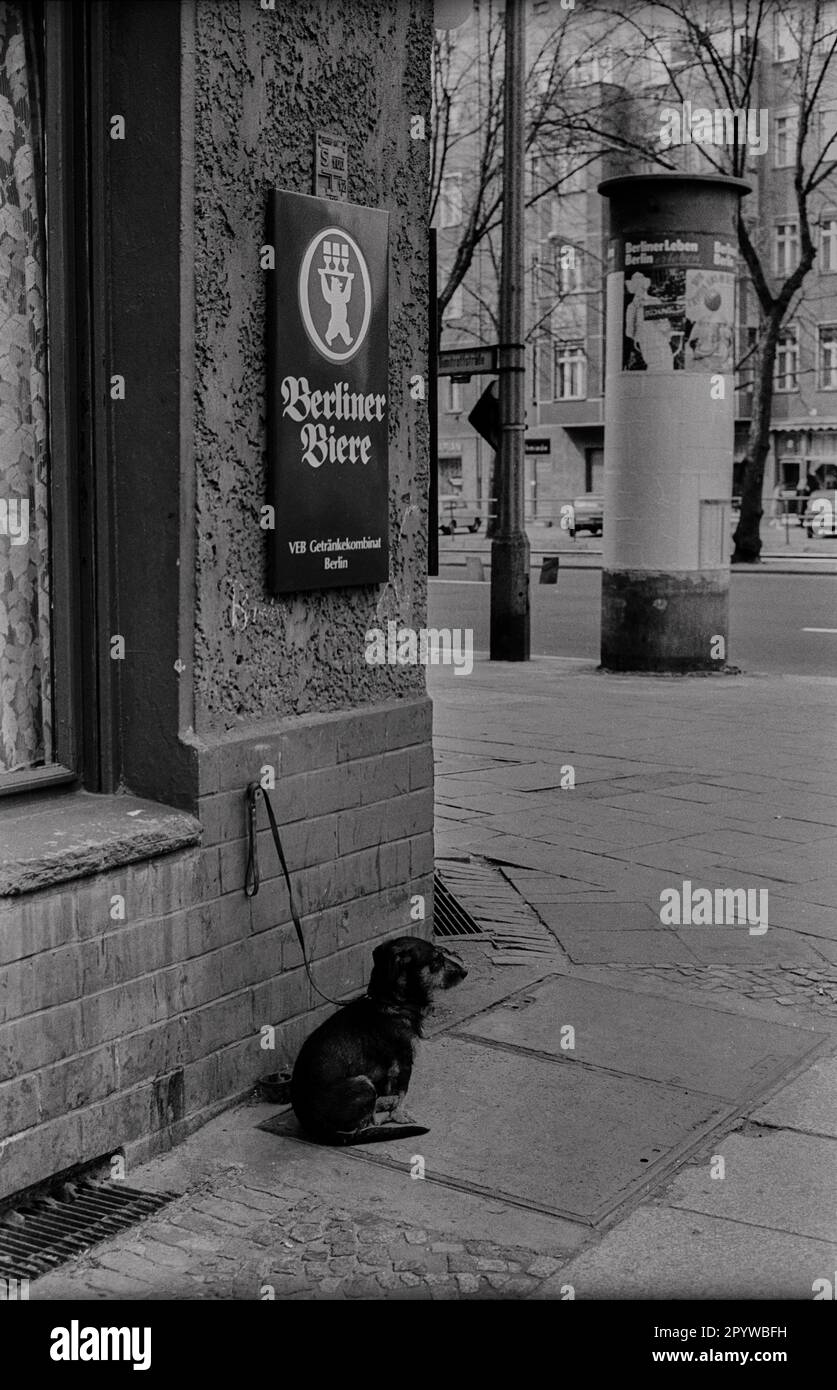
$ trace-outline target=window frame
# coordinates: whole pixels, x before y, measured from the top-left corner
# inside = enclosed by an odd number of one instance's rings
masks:
[[[800,338],[798,325],[791,324],[784,327],[777,343],[773,385],[774,393],[788,395],[799,391],[799,382],[801,362],[800,355]],[[779,371],[780,353],[787,350],[785,345],[781,340],[785,338],[792,338],[793,342],[795,365],[792,373],[784,372],[781,377]],[[793,379],[793,385],[784,385],[780,383],[790,375]]]
[[[817,268],[821,274],[832,274],[837,273],[837,214],[821,216],[818,225],[819,234],[818,261]],[[825,266],[823,253],[827,240],[830,247],[830,263]],[[826,234],[826,226],[833,229]]]
[[[793,168],[796,160],[796,143],[798,138],[799,118],[798,108],[786,108],[775,112],[773,119],[773,156],[772,167],[776,169]],[[779,158],[780,149],[779,122],[783,123],[784,131],[783,137],[787,144],[787,158]]]
[[[51,690],[54,760],[49,765],[0,773],[0,798],[82,785],[93,791],[112,791],[118,782],[111,670],[105,666],[107,623],[102,621],[111,587],[110,540],[110,490],[104,470],[95,468],[96,457],[106,459],[105,413],[94,376],[94,341],[105,343],[106,303],[103,272],[94,282],[91,268],[104,265],[105,162],[104,157],[105,104],[103,71],[105,22],[101,8],[87,1],[77,6],[58,0],[43,0],[43,128],[46,270],[47,359]],[[96,296],[91,293],[92,282],[103,287]]]
[[[817,326],[817,390],[830,392],[837,391],[837,323],[824,323]],[[834,363],[829,369],[830,374],[835,378],[832,385],[825,384],[824,375],[823,349],[824,345],[823,333],[833,333]]]
[[[568,339],[554,344],[553,371],[553,401],[560,402],[585,400],[587,396],[587,356],[583,339]],[[579,393],[559,394],[560,371],[562,367],[579,368]]]
[[[778,277],[791,275],[799,262],[800,246],[800,231],[798,218],[786,217],[774,223],[774,274]],[[790,245],[795,245],[795,256],[793,264],[789,264],[787,254]],[[794,228],[792,236],[780,236],[780,228]],[[780,263],[780,247],[784,254],[782,258],[784,263]]]

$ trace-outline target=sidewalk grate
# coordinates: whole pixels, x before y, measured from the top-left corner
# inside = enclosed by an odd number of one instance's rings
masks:
[[[452,894],[437,871],[434,875],[434,935],[441,937],[483,936],[484,932],[482,928]]]
[[[135,1224],[170,1202],[178,1194],[144,1192],[119,1184],[77,1181],[64,1183],[58,1188],[4,1212],[0,1220],[0,1278],[34,1278],[51,1270],[103,1240]]]

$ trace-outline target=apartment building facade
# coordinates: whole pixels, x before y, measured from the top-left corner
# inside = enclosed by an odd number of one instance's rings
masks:
[[[717,171],[697,139],[662,150],[663,112],[673,108],[672,81],[681,72],[680,94],[693,111],[713,105],[682,32],[661,22],[652,45],[646,35],[666,14],[650,4],[643,26],[596,26],[580,8],[564,11],[558,0],[529,8],[528,106],[544,135],[530,134],[527,165],[526,338],[527,351],[526,514],[531,521],[558,521],[561,504],[581,494],[601,492],[604,453],[604,289],[608,239],[608,204],[597,191],[600,181],[615,174],[665,170],[647,156],[654,146],[677,168],[700,174]],[[777,351],[770,451],[764,479],[765,503],[779,486],[789,493],[811,478],[821,487],[837,486],[837,176],[829,174],[810,197],[810,217],[818,255],[787,317]],[[798,102],[795,95],[797,45],[792,27],[777,13],[764,21],[755,50],[754,106],[744,175],[752,188],[743,205],[753,239],[777,286],[799,257],[800,233],[793,178]],[[468,414],[488,379],[474,376],[469,382],[443,377],[439,394],[440,493],[457,489],[487,512],[492,452],[468,423]],[[442,348],[494,341],[499,232],[478,248],[468,274],[443,313]],[[477,139],[451,141],[435,218],[439,239],[440,285],[444,283],[470,210]],[[758,303],[748,275],[740,263],[737,298],[736,432],[731,487],[736,494],[751,416],[754,369],[760,333]],[[483,6],[460,32],[459,43],[471,52],[474,76],[462,93],[461,122],[477,130],[476,102],[491,92],[486,55],[497,16]],[[818,95],[807,149],[815,160],[837,130],[837,62],[832,62]],[[718,30],[712,40],[724,52],[749,55],[747,33]],[[555,119],[542,119],[539,106],[539,68],[553,86]],[[822,29],[833,37],[837,14],[824,7]],[[585,117],[596,133],[577,135]]]

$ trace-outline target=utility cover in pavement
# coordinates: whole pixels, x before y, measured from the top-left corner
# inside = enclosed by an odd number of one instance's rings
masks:
[[[789,1071],[792,1065],[822,1042],[826,1035],[709,1008],[573,978],[554,976],[497,1005],[457,1030],[471,1037],[543,1053],[569,1065],[588,1064],[638,1078],[650,1079],[740,1103]],[[561,1048],[561,1025],[571,1025],[575,1032],[573,1050]]]

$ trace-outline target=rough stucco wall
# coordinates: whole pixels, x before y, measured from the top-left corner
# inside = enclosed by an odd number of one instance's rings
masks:
[[[260,718],[338,709],[423,692],[422,668],[366,665],[364,632],[391,619],[419,628],[425,621],[428,454],[427,406],[409,398],[410,374],[426,370],[428,243],[426,208],[427,143],[410,139],[409,114],[429,115],[430,0],[277,0],[276,12],[260,10],[257,0],[198,0],[196,15],[195,249],[196,376],[195,426],[197,506],[195,682],[197,730],[219,730]],[[265,536],[257,522],[265,496],[265,280],[258,254],[265,239],[266,192],[273,187],[311,194],[314,131],[331,128],[343,129],[349,141],[349,199],[390,211],[390,580],[387,586],[319,592],[271,600],[265,590]],[[251,611],[247,627],[231,627],[233,598]]]

